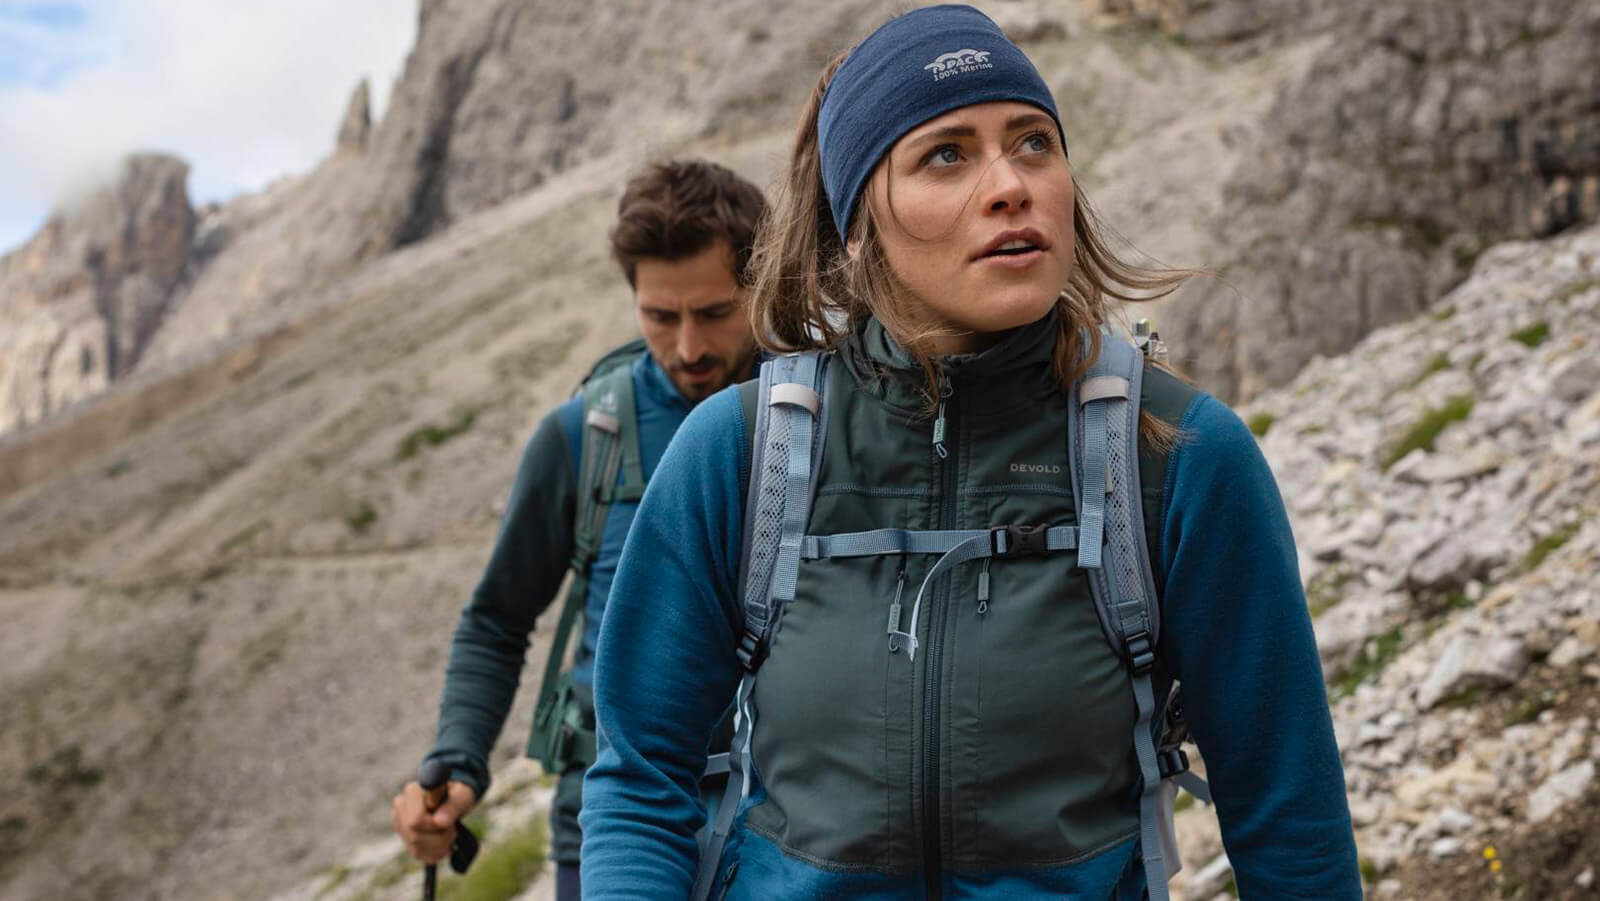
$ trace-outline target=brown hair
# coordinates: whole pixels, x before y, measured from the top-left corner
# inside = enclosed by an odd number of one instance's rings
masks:
[[[613,255],[631,285],[635,285],[637,263],[642,259],[679,260],[699,254],[719,239],[726,240],[734,253],[734,274],[741,285],[748,285],[747,272],[758,223],[766,212],[766,201],[760,189],[725,167],[703,160],[685,160],[653,163],[628,181],[618,205],[618,219],[610,234]]]
[[[818,114],[826,88],[847,54],[839,54],[825,68],[807,103],[772,214],[756,244],[750,314],[757,339],[766,349],[777,352],[833,348],[867,317],[876,317],[895,340],[923,365],[930,405],[938,395],[942,374],[931,357],[931,339],[946,332],[917,323],[899,307],[904,296],[878,240],[878,225],[871,203],[861,202],[849,232],[858,245],[853,258],[835,228],[822,179],[818,137]],[[1137,302],[1171,295],[1192,273],[1186,270],[1145,269],[1120,259],[1102,236],[1103,228],[1074,176],[1075,259],[1069,279],[1056,304],[1060,326],[1054,354],[1056,379],[1064,392],[1074,385],[1099,354],[1100,327],[1109,320],[1109,299]],[[1170,449],[1179,437],[1176,429],[1145,412],[1141,414],[1141,433],[1160,448]],[[1087,352],[1081,346],[1083,334],[1089,337]]]

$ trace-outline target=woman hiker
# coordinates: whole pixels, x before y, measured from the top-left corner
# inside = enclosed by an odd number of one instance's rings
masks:
[[[1074,177],[1065,130],[1050,91],[1026,56],[975,8],[926,7],[890,20],[825,70],[806,109],[781,198],[759,241],[752,314],[759,341],[822,366],[767,390],[752,383],[716,394],[693,411],[662,460],[631,531],[601,630],[594,683],[602,751],[584,786],[582,878],[586,899],[998,898],[1164,899],[1170,856],[1152,819],[1166,776],[1183,776],[1182,756],[1166,745],[1154,761],[1152,703],[1180,682],[1186,723],[1202,754],[1241,899],[1360,899],[1361,888],[1342,772],[1288,522],[1274,480],[1250,433],[1231,410],[1154,363],[1118,351],[1110,303],[1171,293],[1183,273],[1139,270],[1111,252]],[[697,791],[713,728],[736,693],[743,720],[732,763],[745,782],[720,823]],[[1107,487],[1106,420],[1091,411],[1136,401],[1138,508],[1123,520]],[[1114,560],[1116,523],[1138,522],[1160,629],[1142,606],[1137,561]],[[804,518],[780,525],[759,491],[801,487]],[[762,437],[784,415],[802,451]],[[1089,367],[1132,358],[1131,381]],[[821,446],[806,482],[807,447]],[[769,553],[781,532],[794,547]]]

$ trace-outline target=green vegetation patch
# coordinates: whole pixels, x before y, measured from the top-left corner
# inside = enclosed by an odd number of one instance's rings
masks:
[[[1354,577],[1354,572],[1343,566],[1324,569],[1311,579],[1305,588],[1309,612],[1314,619],[1336,606],[1344,599],[1344,589]]]
[[[1549,324],[1543,320],[1529,325],[1512,333],[1509,337],[1513,340],[1529,348],[1535,348],[1548,339],[1550,332]]]
[[[1432,317],[1436,322],[1443,322],[1452,318],[1457,312],[1456,307],[1452,305],[1448,305],[1433,312]]]
[[[292,377],[284,383],[281,390],[287,393],[307,383],[316,376],[316,370],[307,370]]]
[[[341,864],[333,867],[329,870],[325,881],[316,895],[317,899],[324,898],[345,883],[351,873],[349,867]]]
[[[131,460],[124,458],[118,460],[109,466],[104,472],[105,479],[114,479],[128,472],[133,468],[133,464]]]
[[[378,520],[379,516],[375,509],[368,503],[363,501],[357,509],[347,513],[344,518],[347,525],[351,531],[357,534],[363,534]]]
[[[1578,295],[1600,287],[1600,277],[1591,277],[1570,282],[1562,287],[1554,296],[1554,300],[1564,303]]]
[[[453,423],[443,426],[431,424],[422,427],[406,435],[398,445],[395,459],[403,461],[414,457],[425,448],[439,446],[463,434],[471,429],[479,412],[477,408],[469,408],[461,412]]]
[[[259,533],[269,528],[269,523],[265,520],[258,520],[249,526],[226,539],[219,547],[218,554],[224,555],[245,545]]]
[[[1430,359],[1413,379],[1412,386],[1420,384],[1432,375],[1451,368],[1448,356],[1441,351]]]
[[[1548,556],[1561,548],[1579,531],[1581,523],[1573,523],[1546,536],[1536,541],[1524,560],[1523,567],[1526,572],[1536,569]]]
[[[1336,701],[1353,694],[1359,685],[1377,678],[1398,655],[1403,648],[1404,631],[1402,626],[1397,626],[1387,632],[1368,640],[1356,658],[1332,686],[1331,699]]]
[[[1247,425],[1251,432],[1259,438],[1265,436],[1275,422],[1277,417],[1271,412],[1263,411],[1252,415],[1247,421]]]
[[[1380,462],[1381,469],[1386,471],[1413,450],[1422,449],[1432,453],[1438,435],[1449,425],[1469,417],[1475,404],[1475,396],[1469,394],[1450,397],[1442,406],[1429,409],[1383,456]]]
[[[546,830],[543,820],[536,820],[527,827],[509,835],[491,846],[486,844],[474,865],[459,879],[441,880],[438,896],[442,901],[506,901],[522,893],[537,876],[546,856]]]

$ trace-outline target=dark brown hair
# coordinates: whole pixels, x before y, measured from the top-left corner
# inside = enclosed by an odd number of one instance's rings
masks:
[[[822,179],[818,137],[818,115],[825,90],[846,54],[840,54],[826,66],[807,103],[772,215],[758,240],[753,263],[751,319],[758,342],[774,352],[832,348],[869,316],[876,317],[895,340],[923,365],[930,402],[938,396],[940,373],[932,358],[931,339],[945,332],[919,324],[901,308],[903,292],[881,247],[873,204],[862,200],[849,230],[858,247],[853,258],[835,229]],[[1102,235],[1103,228],[1074,176],[1075,260],[1056,306],[1060,325],[1054,356],[1057,381],[1066,392],[1099,354],[1100,327],[1109,320],[1111,299],[1137,302],[1165,296],[1175,291],[1192,272],[1143,268],[1120,259]],[[1176,430],[1145,413],[1140,427],[1146,438],[1170,449],[1177,436]],[[1087,334],[1090,348],[1079,346]]]
[[[613,255],[631,285],[635,285],[637,263],[642,259],[680,260],[700,253],[720,239],[727,241],[734,253],[735,276],[741,285],[747,284],[747,271],[758,224],[766,211],[766,202],[761,190],[725,167],[703,160],[657,162],[628,180],[618,206],[618,219],[610,234]]]

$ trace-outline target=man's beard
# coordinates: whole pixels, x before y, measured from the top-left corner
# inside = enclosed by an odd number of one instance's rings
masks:
[[[699,402],[733,383],[747,371],[754,354],[753,350],[743,356],[737,367],[730,364],[724,357],[710,354],[703,355],[695,361],[689,362],[674,358],[667,368],[667,372],[678,389],[689,401]],[[703,376],[709,372],[712,378],[689,380],[686,376],[695,375]]]

